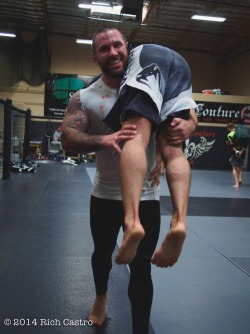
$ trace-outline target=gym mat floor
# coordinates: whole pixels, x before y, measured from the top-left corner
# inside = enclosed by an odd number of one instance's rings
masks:
[[[10,179],[0,181],[0,333],[87,334],[131,334],[130,308],[127,293],[129,274],[127,267],[114,265],[111,274],[109,288],[109,300],[106,325],[99,329],[85,323],[94,296],[94,290],[91,267],[91,256],[93,248],[89,225],[89,203],[91,188],[91,181],[95,172],[95,163],[82,163],[78,166],[66,165],[53,161],[47,164],[40,164],[35,174],[12,173]],[[250,334],[250,172],[245,172],[242,187],[234,190],[230,171],[219,171],[193,170],[193,177],[188,215],[188,234],[181,257],[174,267],[166,269],[159,269],[153,266],[152,273],[154,284],[154,298],[152,310],[150,334],[236,334]],[[159,240],[160,244],[168,229],[171,210],[169,192],[162,176],[161,198],[162,226]],[[120,232],[118,243],[118,247],[123,236]]]

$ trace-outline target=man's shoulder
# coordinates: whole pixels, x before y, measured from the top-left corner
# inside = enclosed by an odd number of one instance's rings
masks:
[[[89,85],[85,87],[80,90],[80,93],[83,94],[93,90],[96,90],[97,88],[103,86],[101,85],[102,81],[100,78],[97,79],[88,84]]]
[[[106,92],[114,92],[114,94],[117,94],[118,90],[119,89],[115,89],[107,85],[103,82],[101,78],[98,78],[98,79],[90,84],[86,87],[81,89],[80,92],[81,96],[91,93],[92,95],[93,93],[100,94],[100,93],[102,94]]]
[[[79,95],[81,100],[83,99],[85,100],[89,98],[93,98],[93,95],[99,93],[97,92],[102,90],[99,81],[99,79],[91,84],[85,87],[80,90],[79,91]]]

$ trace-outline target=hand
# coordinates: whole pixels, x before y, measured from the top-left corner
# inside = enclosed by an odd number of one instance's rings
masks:
[[[170,145],[175,146],[181,145],[195,130],[197,126],[197,118],[194,110],[192,109],[190,110],[189,119],[185,120],[181,118],[173,118],[172,122],[171,123],[167,128],[163,130],[164,134],[164,136]]]
[[[103,138],[103,142],[104,146],[108,148],[112,148],[116,150],[120,155],[121,153],[121,146],[120,146],[124,141],[133,139],[137,133],[136,128],[136,126],[131,124],[126,124],[118,131],[112,134],[108,135],[107,135]]]

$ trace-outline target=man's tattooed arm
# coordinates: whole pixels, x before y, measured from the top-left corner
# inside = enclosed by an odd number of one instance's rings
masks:
[[[80,92],[76,92],[73,96],[69,102],[63,122],[62,126],[61,139],[62,145],[65,151],[68,151],[81,153],[85,153],[98,151],[105,148],[113,149],[120,153],[121,153],[121,146],[124,141],[128,140],[133,139],[137,132],[135,125],[125,125],[117,132],[106,135],[90,135],[88,132],[88,117],[84,109],[81,104],[80,97]]]
[[[63,122],[62,127],[61,140],[64,150],[69,151],[81,153],[93,152],[99,150],[103,148],[102,141],[102,136],[94,136],[88,134],[88,119],[87,115],[85,111],[82,107],[80,99],[80,92],[78,92],[73,95],[67,107],[66,113]]]

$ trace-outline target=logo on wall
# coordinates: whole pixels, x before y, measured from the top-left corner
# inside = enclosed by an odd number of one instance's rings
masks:
[[[196,112],[199,122],[216,123],[226,124],[230,122],[241,124],[246,123],[250,123],[250,106],[246,106],[242,104],[228,103],[216,103],[212,102],[196,101],[197,105]]]
[[[185,145],[184,154],[188,160],[194,160],[198,158],[202,155],[210,150],[215,142],[215,140],[209,141],[204,137],[200,137],[200,142],[198,143],[193,142],[188,139],[185,141]]]
[[[245,123],[250,124],[250,106],[248,106],[244,107],[241,111],[241,118],[244,122]]]
[[[184,153],[189,162],[191,167],[203,168],[212,168],[221,169],[228,168],[229,164],[229,153],[230,153],[226,144],[227,132],[226,127],[219,127],[215,126],[211,127],[203,126],[198,126],[197,130],[193,133],[191,137],[185,141]]]
[[[88,86],[88,84],[92,81],[94,77],[92,76],[71,75],[65,74],[58,74],[50,73],[45,83],[45,103],[44,116],[59,118],[64,118],[66,108],[70,98],[77,91]]]

